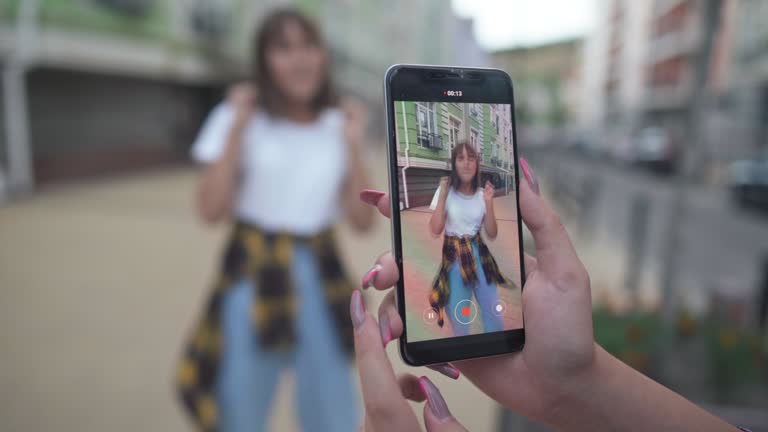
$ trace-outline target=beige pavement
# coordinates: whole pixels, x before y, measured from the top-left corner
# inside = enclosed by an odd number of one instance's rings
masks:
[[[225,230],[204,228],[195,220],[191,205],[195,176],[190,169],[176,169],[44,189],[31,197],[0,207],[0,351],[0,416],[5,431],[51,430],[70,431],[179,431],[190,429],[172,394],[171,376],[179,345],[203,299]],[[429,375],[441,387],[455,415],[474,431],[491,431],[497,415],[495,407],[463,378],[457,383],[422,368],[410,372]],[[389,224],[379,219],[373,232],[360,237],[342,229],[343,249],[351,275],[357,281],[379,253],[390,248]],[[283,376],[273,410],[272,430],[287,431],[298,430],[294,414],[292,374]],[[384,158],[379,154],[374,165],[375,185],[382,188],[386,183]],[[390,344],[389,353],[398,372],[407,370],[398,357],[395,344]],[[367,294],[369,309],[375,311],[383,293]]]

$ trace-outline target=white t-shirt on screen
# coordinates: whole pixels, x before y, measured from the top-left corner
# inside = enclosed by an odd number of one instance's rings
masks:
[[[475,236],[480,230],[486,211],[486,207],[483,195],[483,188],[478,188],[474,195],[469,196],[457,191],[452,187],[450,187],[446,199],[446,216],[445,231],[447,235],[456,236]],[[439,186],[429,208],[434,211],[437,205],[437,197],[439,197],[440,188]]]
[[[234,205],[234,217],[269,231],[284,231],[300,235],[313,235],[334,224],[337,220],[342,183],[346,174],[347,160],[346,144],[344,138],[344,115],[339,109],[325,109],[315,122],[304,124],[272,117],[261,111],[255,113],[243,131],[240,156],[241,178]],[[206,120],[191,150],[192,156],[197,162],[208,163],[215,162],[223,152],[234,117],[234,109],[225,102],[215,107]]]

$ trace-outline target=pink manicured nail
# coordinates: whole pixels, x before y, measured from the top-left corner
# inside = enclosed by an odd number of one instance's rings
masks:
[[[375,278],[378,273],[383,267],[379,264],[375,264],[365,275],[362,280],[362,289],[366,289],[373,286],[373,282]]]
[[[457,380],[460,376],[460,371],[449,363],[440,363],[442,364],[429,365],[427,367],[444,375],[452,379]]]
[[[374,206],[377,206],[379,199],[385,194],[384,192],[370,189],[366,189],[360,192],[360,197],[361,201]]]
[[[392,340],[392,333],[388,316],[385,312],[379,319],[379,324],[382,341],[384,348],[388,343],[388,342]]]
[[[524,175],[532,190],[538,195],[540,194],[538,181],[533,171],[528,164],[524,157],[520,157],[520,164]]]
[[[423,376],[418,380],[423,393],[427,399],[428,405],[433,414],[440,420],[446,420],[450,418],[451,414],[446,403],[439,390],[427,377]]]
[[[352,293],[350,303],[350,313],[353,324],[356,329],[365,321],[365,307],[362,296],[361,292],[358,290],[354,290]]]

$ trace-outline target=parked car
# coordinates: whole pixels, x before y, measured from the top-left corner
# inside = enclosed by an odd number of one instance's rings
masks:
[[[730,192],[734,202],[743,207],[753,207],[768,211],[768,158],[760,160],[742,160],[731,163],[728,169],[728,179]]]
[[[677,163],[677,153],[674,145],[669,135],[664,129],[657,127],[648,127],[639,131],[632,141],[630,161],[633,165],[644,167],[656,172],[666,174],[670,174],[675,171]]]

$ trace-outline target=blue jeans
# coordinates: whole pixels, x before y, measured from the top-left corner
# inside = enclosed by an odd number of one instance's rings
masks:
[[[216,391],[219,408],[219,429],[224,432],[263,431],[267,427],[271,405],[281,371],[289,366],[295,366],[296,375],[299,423],[302,431],[357,431],[359,420],[348,358],[341,348],[339,337],[326,302],[316,258],[307,247],[296,243],[292,263],[293,284],[298,305],[297,323],[297,342],[294,352],[282,353],[263,350],[252,327],[251,312],[253,297],[252,280],[242,280],[230,288],[223,301],[222,310],[222,330],[224,341]]]
[[[471,300],[474,293],[477,304],[478,314],[483,325],[483,329],[485,333],[503,330],[503,323],[501,317],[494,314],[493,309],[499,299],[496,284],[488,284],[480,259],[480,255],[477,245],[474,241],[472,245],[477,271],[478,281],[471,286],[466,286],[461,276],[459,260],[454,261],[449,271],[448,278],[450,290],[446,312],[451,323],[455,336],[469,335],[470,324],[461,323],[456,319],[455,310],[458,303],[465,300]]]

